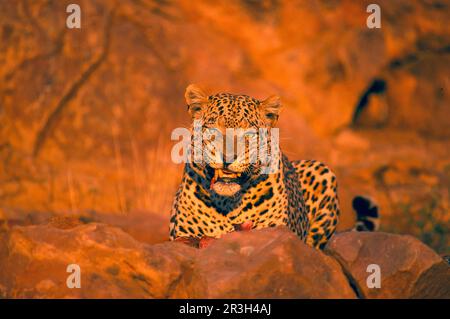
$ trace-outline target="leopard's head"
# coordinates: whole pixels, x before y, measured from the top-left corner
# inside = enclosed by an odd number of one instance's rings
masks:
[[[198,172],[209,184],[210,191],[222,196],[233,196],[240,192],[253,180],[257,179],[262,172],[261,167],[265,164],[262,154],[267,154],[268,158],[272,157],[274,151],[271,143],[272,129],[277,122],[281,106],[279,96],[273,96],[261,101],[246,95],[238,95],[226,93],[220,93],[213,95],[207,95],[198,86],[190,84],[186,89],[185,96],[188,107],[193,123],[192,130],[192,145],[197,154],[203,154],[200,161],[195,161],[200,168]]]

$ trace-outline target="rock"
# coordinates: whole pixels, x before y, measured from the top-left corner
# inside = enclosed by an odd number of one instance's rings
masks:
[[[31,212],[26,214],[15,212],[12,214],[5,214],[4,219],[0,214],[0,227],[24,226],[50,224],[54,227],[62,229],[68,229],[80,225],[93,222],[103,223],[120,228],[138,241],[149,244],[160,243],[169,240],[169,219],[168,215],[157,214],[146,211],[132,211],[126,214],[108,214],[91,211],[81,214],[58,214],[47,212]]]
[[[237,232],[229,234],[211,244],[207,249],[201,251],[197,257],[194,271],[202,280],[207,288],[205,298],[355,298],[355,294],[351,288],[338,263],[321,252],[307,246],[296,237],[291,231],[284,227],[247,232]]]
[[[0,297],[5,298],[357,298],[450,298],[450,267],[428,247],[412,237],[379,233],[363,233],[349,232],[336,235],[327,247],[326,254],[307,246],[285,227],[279,227],[253,231],[235,232],[214,240],[204,249],[196,249],[179,242],[167,242],[151,245],[137,241],[119,228],[97,223],[84,224],[64,223],[64,229],[58,228],[59,223],[33,226],[14,226],[8,231],[0,232],[0,265]],[[381,289],[369,289],[365,286],[367,275],[367,265],[376,263],[381,267]],[[67,281],[72,272],[67,271],[69,264],[80,266],[80,288],[68,288]]]
[[[340,262],[359,294],[363,298],[450,298],[450,268],[439,255],[418,240],[411,236],[397,235],[379,232],[370,233],[366,232],[346,232],[334,236],[327,246],[326,251]],[[369,264],[378,264],[381,272],[381,288],[368,288],[366,281],[370,273],[366,271]]]
[[[192,261],[191,256],[195,253],[194,249],[184,245],[178,245],[169,243],[149,246],[138,242],[118,228],[95,223],[68,229],[60,229],[47,225],[21,227],[16,225],[9,233],[3,233],[0,249],[0,293],[9,298],[168,298],[184,283],[178,281],[181,275],[185,278]],[[81,269],[81,288],[68,289],[66,282],[69,275],[66,270],[69,264],[78,264]]]
[[[386,77],[386,80],[388,88],[386,93],[389,104],[389,116],[387,120],[389,126],[404,129],[414,130],[424,135],[444,138],[448,138],[450,134],[450,120],[448,116],[448,108],[450,104],[450,95],[448,91],[448,75],[450,71],[450,59],[448,54],[443,54],[445,45],[442,42],[442,48],[430,48],[426,50],[411,53],[411,61],[396,61],[400,64],[391,65],[390,70]],[[448,43],[448,34],[445,41]]]
[[[365,127],[378,128],[382,127],[388,123],[389,117],[389,105],[386,98],[385,94],[374,94],[367,98],[367,103],[364,107],[356,117],[354,116],[353,124],[357,127]]]
[[[345,149],[350,149],[362,151],[367,151],[370,147],[370,142],[364,138],[360,136],[355,132],[348,129],[346,129],[339,133],[335,139],[335,143],[338,144],[336,145]]]
[[[102,224],[93,223],[69,229],[60,229],[47,225],[21,227],[16,225],[9,233],[3,233],[0,251],[0,291],[5,297],[22,298],[220,298],[355,298],[354,294],[336,261],[322,253],[306,246],[288,230],[283,228],[249,232],[234,233],[212,243],[210,247],[201,250],[192,248],[180,243],[170,242],[154,245],[141,244],[120,229]],[[81,269],[81,289],[68,289],[65,283],[69,274],[65,271],[69,264],[78,264]]]
[[[144,211],[133,211],[125,215],[111,214],[91,214],[89,218],[96,222],[103,223],[120,228],[137,240],[144,243],[151,244],[166,242],[169,238],[169,218],[168,214],[162,215]]]

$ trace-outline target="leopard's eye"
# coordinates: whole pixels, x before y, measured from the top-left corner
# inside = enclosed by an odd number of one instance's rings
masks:
[[[206,128],[204,132],[204,136],[207,137],[205,138],[211,141],[219,140],[222,136],[222,134],[220,130],[216,128]]]
[[[217,135],[215,136],[221,135],[221,131],[219,129],[215,128],[208,128],[205,130],[209,133],[206,134],[213,135]]]
[[[247,131],[249,132],[245,132],[244,136],[247,137],[252,137],[257,136],[257,132],[255,131]]]

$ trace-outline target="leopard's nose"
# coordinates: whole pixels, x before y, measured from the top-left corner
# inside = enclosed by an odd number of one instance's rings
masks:
[[[226,174],[233,174],[234,172],[228,168],[229,164],[227,163],[226,165],[225,163],[222,169],[222,171]]]
[[[229,152],[226,151],[228,150],[224,150],[223,155],[223,159],[224,165],[229,165],[233,162],[236,161],[238,156],[234,150]]]
[[[222,170],[226,173],[235,173],[234,171],[230,169],[230,165],[232,165],[232,163],[226,162],[224,162],[223,165]]]
[[[238,157],[237,150],[237,137],[233,135],[227,135],[225,140],[224,138],[223,143],[223,162],[226,163],[230,164],[235,161],[236,161]]]

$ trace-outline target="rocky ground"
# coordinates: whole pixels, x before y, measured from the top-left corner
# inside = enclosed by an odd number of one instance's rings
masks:
[[[246,232],[235,232],[213,241],[208,247],[201,249],[193,248],[182,243],[165,241],[157,244],[149,244],[138,241],[119,228],[98,223],[86,223],[61,221],[37,226],[15,226],[10,232],[1,232],[0,261],[0,297],[13,298],[450,298],[450,266],[431,249],[413,237],[381,233],[366,233],[346,232],[336,235],[323,252],[308,247],[286,228],[282,227]],[[69,289],[66,284],[69,274],[66,270],[69,264],[77,264],[80,268],[80,288]],[[380,288],[368,288],[367,279],[372,272],[367,271],[370,264],[378,264],[380,272]]]

